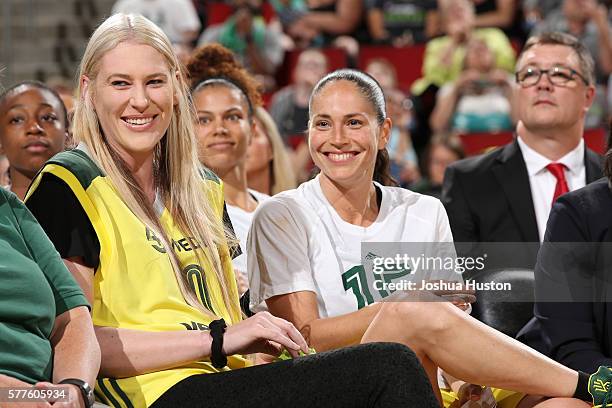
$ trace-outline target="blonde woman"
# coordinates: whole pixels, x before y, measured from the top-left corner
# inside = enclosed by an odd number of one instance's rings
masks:
[[[80,68],[78,94],[74,120],[74,136],[80,143],[76,150],[60,154],[46,164],[25,198],[93,305],[92,316],[102,355],[102,364],[96,388],[98,398],[115,407],[177,407],[201,405],[230,407],[289,406],[316,406],[319,398],[331,400],[331,393],[342,392],[345,406],[396,406],[413,398],[415,406],[429,406],[426,382],[403,385],[396,378],[406,377],[419,369],[410,350],[398,345],[379,345],[304,358],[302,364],[291,360],[242,370],[233,370],[248,365],[242,355],[257,352],[275,354],[285,347],[292,356],[308,351],[304,339],[291,324],[264,312],[242,321],[226,231],[222,223],[223,197],[221,181],[209,171],[201,169],[198,158],[194,125],[196,120],[184,74],[167,38],[159,28],[142,16],[117,14],[104,21],[89,40]],[[362,370],[352,365],[357,359],[372,370],[367,385],[350,380]],[[397,367],[390,376],[382,361],[400,359]],[[63,207],[53,206],[45,205],[51,200],[61,201]],[[350,375],[338,379],[334,369]]]
[[[247,154],[247,179],[249,188],[268,195],[274,195],[283,191],[295,188],[297,183],[287,150],[281,138],[274,120],[263,107],[256,107],[255,115],[256,130],[252,138]]]

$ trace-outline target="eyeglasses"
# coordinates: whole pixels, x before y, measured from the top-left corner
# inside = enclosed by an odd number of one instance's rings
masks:
[[[575,76],[579,77],[586,85],[590,85],[584,76],[572,69],[564,66],[555,66],[546,70],[539,69],[535,67],[527,67],[518,72],[515,73],[516,82],[525,87],[535,86],[540,80],[543,74],[546,74],[549,81],[554,85],[563,86],[574,79]]]

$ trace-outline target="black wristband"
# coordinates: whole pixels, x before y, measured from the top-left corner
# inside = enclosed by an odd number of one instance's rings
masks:
[[[591,395],[588,390],[588,386],[590,375],[581,371],[578,371],[578,380],[576,388],[573,397],[584,401],[591,402],[593,401],[593,397]]]
[[[225,331],[227,326],[224,320],[225,319],[213,320],[209,325],[210,330],[210,334],[212,338],[211,353],[210,359],[213,366],[214,367],[219,369],[225,367],[227,364],[227,357],[223,353],[223,339]]]

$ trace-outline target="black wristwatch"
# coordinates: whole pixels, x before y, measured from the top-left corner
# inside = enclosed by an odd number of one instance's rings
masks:
[[[89,408],[93,407],[95,400],[93,390],[88,383],[82,380],[74,378],[68,378],[59,382],[59,384],[68,384],[75,385],[79,388],[83,398],[85,404],[85,408]]]

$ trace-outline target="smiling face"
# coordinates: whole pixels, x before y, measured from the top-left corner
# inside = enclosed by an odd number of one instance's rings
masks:
[[[572,80],[563,85],[555,85],[551,83],[547,75],[543,74],[537,84],[527,87],[516,84],[515,90],[517,111],[518,118],[529,131],[543,130],[566,129],[574,127],[581,127],[587,111],[593,101],[594,87],[586,85],[577,75]],[[581,71],[578,56],[572,48],[562,45],[536,45],[524,52],[517,65],[517,73],[529,67],[545,70],[558,66],[570,68],[584,76],[586,74]]]
[[[47,90],[28,85],[24,85],[17,88],[8,95],[0,105],[0,144],[11,165],[12,169],[32,179],[48,159],[64,149],[64,143],[67,133],[63,108],[57,97]]]
[[[174,73],[170,72],[168,65],[162,55],[151,46],[130,42],[123,42],[105,54],[99,63],[100,67],[94,82],[84,76],[84,87],[92,87],[94,108],[98,116],[103,132],[112,148],[126,160],[133,158],[151,155],[156,145],[165,134],[171,120],[175,98],[173,87]]]
[[[378,125],[375,108],[359,90],[355,84],[346,80],[339,80],[327,84],[313,99],[310,113],[309,132],[309,149],[314,162],[321,171],[321,176],[328,179],[334,183],[348,187],[361,183],[371,183],[378,150],[384,148],[388,140],[390,125],[390,120],[386,119],[382,126]]]
[[[246,99],[238,89],[222,85],[214,85],[205,87],[194,94],[194,102],[196,107],[198,119],[197,131],[200,161],[213,170],[222,177],[229,171],[240,165],[245,165],[247,150],[253,126],[248,114],[248,105]]]

